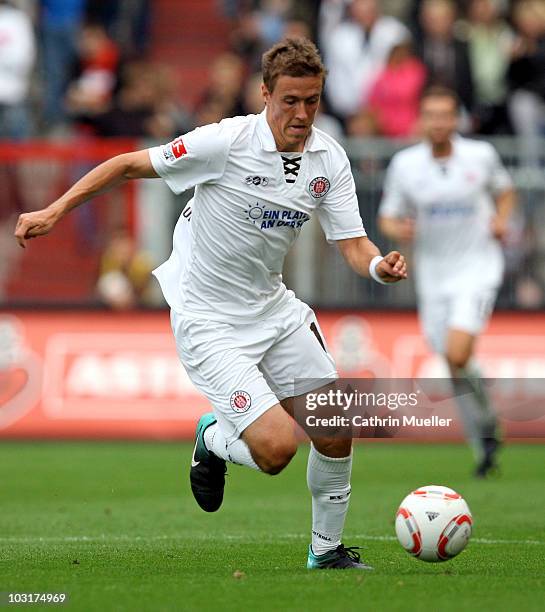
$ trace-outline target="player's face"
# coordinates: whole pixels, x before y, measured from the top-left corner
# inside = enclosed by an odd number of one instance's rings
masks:
[[[278,150],[288,152],[301,152],[303,149],[319,106],[323,83],[322,78],[318,76],[295,77],[280,75],[277,80],[272,92],[269,92],[266,86],[262,85],[262,92],[265,100],[267,120],[275,139]]]
[[[443,97],[438,96],[425,98],[422,102],[420,119],[423,136],[433,144],[443,144],[450,140],[457,128],[458,118],[458,114],[456,104],[454,100],[447,96]]]

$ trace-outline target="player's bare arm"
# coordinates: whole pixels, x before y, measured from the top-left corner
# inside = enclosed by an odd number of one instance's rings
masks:
[[[14,235],[21,247],[25,248],[27,240],[49,233],[57,222],[70,211],[93,197],[125,182],[132,179],[143,178],[159,178],[150,161],[148,150],[142,150],[117,156],[99,165],[83,177],[76,183],[61,197],[44,209],[28,213],[24,213],[19,216]]]
[[[501,241],[505,239],[507,232],[509,220],[513,212],[516,205],[516,193],[514,189],[509,189],[504,191],[496,197],[495,201],[496,205],[496,213],[492,219],[492,233],[495,238]]]
[[[410,243],[414,240],[415,230],[415,221],[410,218],[394,217],[380,216],[378,222],[381,232],[387,237],[397,242],[404,243]]]
[[[343,256],[352,269],[360,275],[368,278],[370,277],[369,268],[371,261],[376,257],[381,255],[379,250],[370,239],[364,236],[336,241]],[[376,266],[376,272],[383,282],[393,283],[407,278],[407,269],[405,259],[403,255],[396,251],[392,251],[385,256]]]

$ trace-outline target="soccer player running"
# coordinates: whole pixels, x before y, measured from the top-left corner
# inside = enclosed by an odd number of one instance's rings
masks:
[[[379,225],[384,234],[399,242],[414,242],[418,311],[424,334],[433,349],[445,357],[451,374],[453,387],[468,440],[473,448],[477,462],[475,476],[484,477],[497,465],[496,453],[499,445],[496,415],[492,409],[473,358],[475,344],[491,313],[502,278],[504,265],[501,243],[506,234],[509,217],[515,205],[515,194],[511,180],[494,148],[488,143],[462,138],[456,134],[458,119],[458,100],[455,92],[435,85],[422,95],[420,116],[424,141],[394,155],[388,170],[379,212]]]
[[[161,177],[176,194],[195,186],[195,196],[182,213],[174,231],[172,257],[155,271],[171,311],[171,322],[179,357],[194,385],[206,395],[215,411],[199,419],[190,472],[191,487],[197,503],[207,512],[216,511],[222,504],[227,461],[272,474],[279,474],[296,454],[297,442],[292,418],[295,396],[314,390],[318,384],[295,387],[296,379],[336,379],[335,363],[327,349],[313,311],[284,286],[281,274],[284,257],[310,216],[316,212],[329,242],[334,240],[347,262],[357,273],[385,284],[407,278],[405,259],[396,250],[381,258],[378,248],[365,236],[348,159],[341,145],[312,125],[324,86],[325,70],[315,45],[305,39],[288,39],[272,47],[263,57],[263,94],[266,109],[260,114],[226,119],[197,129],[166,145],[114,157],[94,169],[45,210],[21,215],[14,234],[22,247],[28,239],[45,234],[70,210],[103,191],[128,179]],[[312,497],[312,537],[307,566],[311,568],[369,569],[354,548],[345,548],[341,540],[349,499],[352,458],[351,439],[312,438],[308,466],[308,484]]]

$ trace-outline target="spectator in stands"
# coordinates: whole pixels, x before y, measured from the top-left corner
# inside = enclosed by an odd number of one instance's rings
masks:
[[[32,127],[27,102],[31,73],[35,58],[35,40],[30,17],[11,3],[4,0],[0,0],[0,140],[21,140],[31,135]],[[3,298],[4,285],[18,256],[7,241],[10,231],[10,227],[17,215],[24,211],[24,186],[17,166],[3,162],[0,167],[0,303]]]
[[[122,71],[120,88],[110,109],[94,118],[93,125],[97,135],[103,137],[117,137],[150,138],[161,141],[168,140],[177,133],[183,133],[193,127],[192,120],[176,105],[170,72],[166,67],[142,61],[127,64]]]
[[[317,20],[317,39],[320,47],[326,56],[330,55],[328,46],[331,40],[331,36],[333,32],[347,17],[347,7],[350,0],[320,0],[319,4]]]
[[[422,6],[426,0],[406,0],[410,6],[406,12],[406,22],[413,33],[416,40],[420,36],[421,32],[420,13],[421,15]],[[471,0],[453,0],[457,10],[457,15],[466,15],[468,8],[468,6]],[[509,0],[499,0],[505,4],[509,2]]]
[[[27,102],[30,85],[31,74],[35,59],[35,42],[33,28],[30,18],[22,11],[6,0],[0,0],[0,139],[22,139],[28,137],[31,132],[31,122]]]
[[[235,51],[244,58],[252,70],[260,68],[261,54],[269,47],[284,37],[284,31],[286,22],[290,16],[294,5],[294,0],[263,0],[258,3],[241,3],[250,4],[254,6],[239,6],[238,22],[232,32],[232,46]]]
[[[258,22],[261,42],[267,47],[274,44],[283,37],[285,23],[289,12],[292,7],[292,0],[262,0],[258,12]]]
[[[119,52],[115,43],[109,38],[103,25],[97,23],[84,25],[79,42],[79,57],[78,76],[70,85],[67,93],[66,106],[72,115],[79,117],[93,117],[106,111],[110,105],[117,78],[117,72],[119,64]]]
[[[76,49],[76,42],[84,16],[85,0],[40,0],[41,6],[41,19],[40,28],[43,40],[43,70],[44,102],[43,117],[48,129],[54,128],[64,121],[65,115],[64,98],[71,71],[77,56]]]
[[[216,58],[211,67],[208,86],[196,108],[197,125],[202,125],[212,122],[216,122],[226,117],[237,116],[243,114],[242,94],[245,74],[245,65],[241,58],[232,53],[225,53]]]
[[[330,33],[346,18],[347,8],[352,0],[310,0],[310,3],[313,7],[316,13],[315,18],[317,22],[317,38],[322,49],[330,38]],[[415,0],[380,0],[380,6],[383,14],[392,16],[405,23],[409,21],[416,2]]]
[[[248,0],[219,0],[219,4],[221,8],[223,14],[227,19],[234,20],[239,17],[242,11],[247,8]]]
[[[525,143],[524,154],[528,163],[537,164],[541,152],[538,136],[543,134],[545,129],[545,3],[540,0],[524,0],[514,5],[513,18],[517,36],[513,49],[511,62],[508,73],[511,88],[513,92],[510,101],[510,113],[516,133],[524,137]]]
[[[358,112],[362,99],[366,104],[370,88],[380,70],[384,67],[392,47],[408,37],[408,30],[402,23],[391,17],[380,15],[378,0],[352,0],[348,6],[350,19],[341,23],[331,31],[329,39],[324,46],[326,53],[326,61],[329,71],[328,81],[326,89],[328,101],[333,111],[343,120]]]
[[[467,42],[456,37],[454,28],[457,16],[457,8],[454,0],[423,0],[420,15],[420,24],[423,32],[417,39],[416,49],[419,56],[427,67],[428,73],[428,84],[435,84],[444,86],[456,91],[467,113],[472,113],[474,100],[473,82]]]
[[[343,124],[334,116],[329,113],[323,101],[321,101],[318,111],[315,116],[313,125],[338,141],[343,140],[344,132]]]
[[[118,45],[123,57],[134,58],[144,55],[149,45],[150,23],[150,0],[110,0],[106,2],[102,0],[87,0],[87,13],[88,19],[101,22]]]
[[[305,20],[294,14],[287,19],[283,30],[283,38],[306,38],[312,40],[313,36],[312,30],[310,24]]]
[[[104,26],[109,35],[112,35],[119,7],[120,0],[109,0],[106,2],[103,0],[85,0],[85,21],[87,22],[98,23]]]
[[[472,0],[468,10],[469,28],[468,35],[471,70],[474,77],[475,92],[474,125],[475,130],[482,134],[489,134],[508,133],[510,129],[507,108],[507,73],[513,41],[513,34],[510,28],[500,14],[500,5],[499,0]]]
[[[264,108],[264,101],[261,89],[263,78],[261,72],[256,72],[248,78],[244,87],[244,91],[242,103],[242,115],[251,114],[258,114],[262,112]]]
[[[393,47],[386,66],[379,75],[371,88],[367,106],[363,109],[371,114],[378,134],[384,136],[401,138],[414,136],[417,130],[420,97],[426,80],[426,69],[422,62],[413,54],[411,42],[406,41]]]
[[[104,304],[115,310],[127,310],[142,305],[150,305],[152,298],[151,272],[154,266],[147,254],[139,251],[133,238],[127,229],[119,229],[114,233],[101,258],[99,278],[97,284],[97,293]]]
[[[116,38],[120,43],[122,51],[127,55],[144,55],[148,49],[150,40],[151,20],[151,4],[150,0],[120,0],[120,7],[115,30]]]
[[[257,69],[257,59],[259,56],[261,45],[259,30],[259,25],[256,12],[248,10],[242,10],[236,17],[231,33],[231,46],[234,51],[244,59],[251,69]]]
[[[370,113],[365,109],[349,118],[345,124],[345,132],[349,137],[362,138],[374,136],[377,134],[378,128],[375,119],[371,113]]]

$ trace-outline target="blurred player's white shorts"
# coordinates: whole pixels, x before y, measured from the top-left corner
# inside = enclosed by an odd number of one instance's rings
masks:
[[[171,321],[179,357],[191,381],[211,402],[220,427],[228,443],[236,440],[247,427],[280,400],[311,391],[321,386],[317,381],[302,383],[295,388],[296,379],[334,379],[338,377],[333,358],[329,353],[313,310],[290,293],[285,305],[273,314],[260,319],[235,324],[192,318],[171,311]]]
[[[455,329],[475,335],[479,334],[485,327],[492,312],[497,295],[497,289],[484,288],[470,292],[466,292],[449,295],[419,295],[418,308],[421,327],[426,338],[433,350],[439,353],[445,353],[448,330]]]

